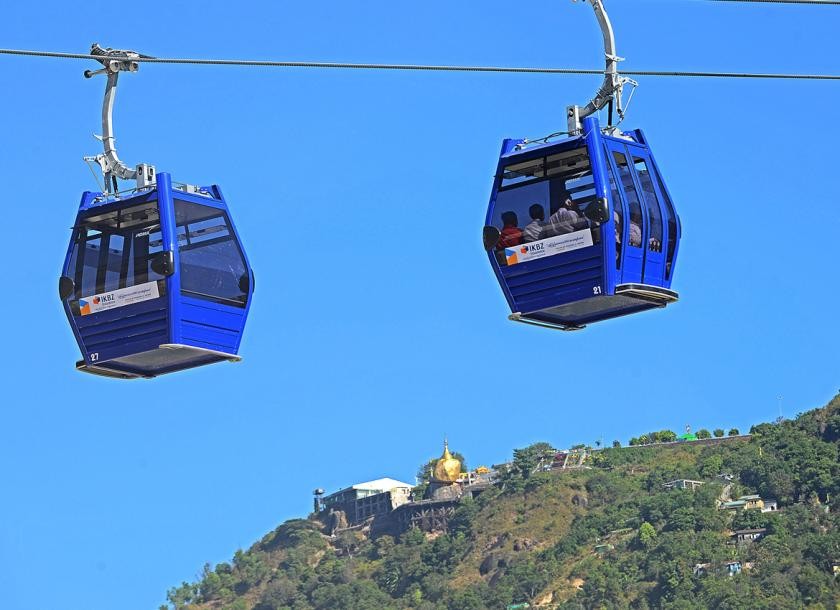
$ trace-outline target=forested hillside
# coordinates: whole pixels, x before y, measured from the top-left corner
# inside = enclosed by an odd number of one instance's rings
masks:
[[[623,608],[834,609],[840,601],[840,576],[834,577],[840,558],[840,513],[833,500],[840,495],[840,396],[824,407],[787,421],[753,426],[751,437],[710,444],[692,443],[606,449],[592,453],[587,469],[545,472],[534,467],[549,448],[544,443],[515,451],[513,463],[493,487],[474,500],[462,501],[446,534],[428,534],[412,529],[396,540],[386,535],[372,540],[360,532],[345,532],[331,539],[316,519],[289,520],[228,563],[205,567],[201,580],[170,589],[166,608],[244,610],[376,609],[459,610],[501,609],[518,602],[546,608]],[[778,511],[719,508],[721,501],[751,494],[777,501]],[[663,485],[678,478],[704,482],[695,489],[668,489]],[[739,531],[748,539],[738,542],[732,534]]]

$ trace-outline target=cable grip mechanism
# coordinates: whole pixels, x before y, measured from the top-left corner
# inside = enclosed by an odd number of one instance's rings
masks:
[[[138,72],[140,59],[149,57],[133,51],[101,47],[97,42],[91,46],[90,52],[103,67],[97,70],[86,70],[83,77],[88,78],[101,74],[107,74],[107,80],[102,109],[102,135],[96,137],[103,143],[103,152],[93,158],[102,169],[105,180],[105,192],[115,194],[119,191],[117,179],[135,180],[137,189],[155,185],[155,167],[148,164],[139,164],[135,168],[131,168],[119,159],[116,151],[113,124],[113,108],[119,72]]]

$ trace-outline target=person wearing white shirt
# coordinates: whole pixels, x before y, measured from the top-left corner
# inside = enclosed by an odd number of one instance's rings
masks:
[[[552,209],[552,214],[545,224],[541,233],[541,239],[552,237],[569,233],[582,228],[585,228],[588,224],[585,219],[579,212],[575,203],[568,195],[564,202],[556,210]]]
[[[540,239],[544,223],[545,216],[543,206],[539,204],[532,204],[529,209],[529,214],[532,220],[527,224],[523,230],[523,243],[527,243],[536,241]]]

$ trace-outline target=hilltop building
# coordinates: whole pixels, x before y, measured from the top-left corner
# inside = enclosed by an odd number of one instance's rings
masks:
[[[348,524],[355,524],[361,522],[370,517],[387,514],[399,506],[410,501],[412,485],[390,478],[383,478],[356,484],[340,490],[321,499],[322,509],[334,513],[342,512]]]
[[[667,489],[688,489],[693,491],[704,484],[704,482],[700,481],[685,479],[679,479],[662,484]]]
[[[742,569],[742,565],[740,561],[729,561],[724,564],[725,571],[729,576],[733,576],[741,573]]]
[[[757,494],[751,495],[744,495],[735,500],[719,503],[719,509],[724,510],[760,510],[763,512],[769,512],[773,510],[779,510],[776,501],[768,501],[772,508],[767,507],[764,500]]]
[[[750,543],[757,540],[765,535],[767,531],[766,528],[752,528],[748,529],[737,530],[730,534],[730,538],[737,543]]]
[[[431,463],[429,486],[423,499],[412,498],[413,486],[395,479],[385,478],[353,485],[322,498],[323,490],[315,490],[315,511],[321,514],[332,536],[349,529],[369,528],[372,536],[386,534],[397,536],[408,529],[416,527],[426,532],[445,532],[459,502],[466,497],[473,498],[491,486],[497,472],[482,466],[469,473],[461,473],[462,463],[452,455],[445,440],[442,456]]]
[[[778,504],[776,500],[764,500],[764,505],[761,511],[762,513],[778,511]]]

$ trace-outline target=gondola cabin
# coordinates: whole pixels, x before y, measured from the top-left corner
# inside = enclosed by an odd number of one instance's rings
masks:
[[[595,116],[583,120],[583,135],[555,142],[528,145],[522,140],[504,140],[485,223],[484,244],[492,267],[510,307],[513,320],[566,330],[577,330],[590,323],[660,307],[676,301],[679,295],[670,289],[678,251],[681,230],[679,218],[644,135],[639,130],[615,136],[603,134]]]
[[[60,298],[84,359],[77,363],[78,370],[118,378],[150,377],[226,360],[240,360],[237,355],[254,288],[254,277],[219,187],[173,187],[169,174],[158,173],[152,186],[122,198],[89,192],[83,194],[59,283]]]

